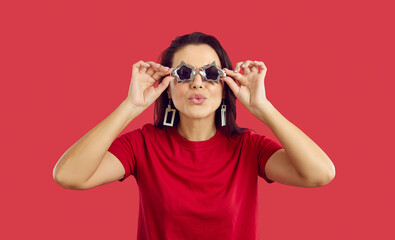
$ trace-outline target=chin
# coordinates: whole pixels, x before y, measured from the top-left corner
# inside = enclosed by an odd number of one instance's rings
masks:
[[[215,115],[215,111],[213,112],[208,112],[207,109],[189,109],[189,111],[181,114],[185,116],[185,117],[197,119],[201,119],[208,118],[212,115]]]

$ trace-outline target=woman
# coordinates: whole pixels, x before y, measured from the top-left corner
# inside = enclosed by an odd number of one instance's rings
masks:
[[[54,180],[63,187],[73,189],[88,189],[118,180],[123,181],[132,174],[138,183],[140,196],[138,239],[257,239],[257,175],[268,181],[302,187],[317,187],[327,184],[334,178],[335,168],[328,156],[308,137],[279,113],[266,97],[264,83],[266,68],[263,62],[249,60],[237,63],[233,72],[230,59],[216,37],[196,32],[176,38],[162,54],[160,63],[139,61],[133,65],[132,77],[128,96],[115,111],[66,151],[54,168]],[[236,98],[255,116],[270,128],[279,140],[281,145],[248,129],[239,128],[236,123]],[[155,101],[155,124],[146,124],[141,128],[119,136],[120,132],[136,117]]]

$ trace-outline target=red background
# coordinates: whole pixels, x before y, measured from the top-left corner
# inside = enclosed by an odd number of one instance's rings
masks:
[[[2,189],[0,239],[135,239],[137,229],[138,203],[137,184],[132,176],[123,183],[117,182],[84,191],[63,189],[55,183],[52,177],[53,167],[67,149],[112,112],[128,94],[132,64],[140,60],[157,61],[159,55],[176,36],[198,31],[216,36],[227,51],[234,66],[238,61],[253,60],[263,61],[268,69],[265,81],[267,97],[282,114],[311,138],[327,153],[336,166],[336,177],[329,185],[312,189],[287,186],[276,183],[269,185],[259,178],[259,230],[261,239],[394,239],[394,189],[393,185],[394,157],[394,69],[394,22],[392,1],[228,1],[224,2],[210,1],[189,2],[181,1],[39,1],[3,1],[0,6],[1,34],[1,182]],[[277,140],[273,133],[242,106],[238,103],[238,123]],[[123,133],[153,121],[153,105],[124,129]]]

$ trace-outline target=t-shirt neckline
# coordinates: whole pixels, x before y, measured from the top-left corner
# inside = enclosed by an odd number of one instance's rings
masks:
[[[172,137],[180,144],[181,144],[186,147],[193,148],[209,148],[215,145],[220,142],[219,139],[220,139],[222,134],[220,130],[220,129],[217,128],[216,132],[213,137],[207,140],[199,141],[191,141],[185,138],[177,131],[177,127],[175,126],[169,128],[169,131]]]

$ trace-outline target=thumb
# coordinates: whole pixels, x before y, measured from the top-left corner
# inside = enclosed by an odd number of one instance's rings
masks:
[[[225,77],[221,78],[223,81],[227,83],[227,84],[235,95],[236,96],[237,96],[240,89],[240,88],[237,84],[233,79],[234,78],[228,77]]]
[[[169,86],[170,82],[171,81],[176,77],[168,76],[164,78],[160,84],[157,84],[159,85],[155,88],[155,92],[157,96],[158,98],[160,94],[162,94],[163,91]]]

